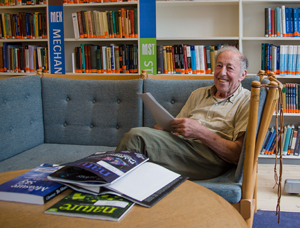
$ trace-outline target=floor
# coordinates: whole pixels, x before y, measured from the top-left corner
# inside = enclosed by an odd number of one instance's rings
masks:
[[[258,201],[257,205],[259,210],[264,210],[275,211],[278,199],[277,192],[278,187],[273,188],[275,184],[274,173],[274,165],[270,164],[258,164],[258,183],[257,192]],[[282,186],[282,193],[280,207],[281,211],[300,212],[300,194],[293,195],[283,192],[284,184],[286,179],[300,179],[300,165],[283,165]],[[279,166],[277,166],[277,171],[279,174]]]

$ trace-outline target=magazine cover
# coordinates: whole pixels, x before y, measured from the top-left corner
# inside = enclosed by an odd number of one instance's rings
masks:
[[[107,194],[98,196],[89,194],[76,192],[73,192],[67,196],[46,210],[45,213],[50,214],[70,216],[87,218],[96,219],[101,219],[105,220],[118,221],[131,209],[134,203],[127,200],[123,198],[113,195]]]
[[[82,159],[73,162],[65,163],[62,168],[50,175],[49,175],[48,179],[55,181],[70,183],[76,183],[87,184],[87,185],[96,183],[100,185],[106,185],[112,183],[136,168],[148,160],[146,156],[136,151],[114,151],[98,152]]]

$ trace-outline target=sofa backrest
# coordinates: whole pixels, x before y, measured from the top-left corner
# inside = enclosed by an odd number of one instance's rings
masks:
[[[172,80],[150,79],[144,79],[144,92],[150,92],[159,103],[168,111],[175,117],[180,111],[183,106],[187,100],[191,92],[201,87],[210,86],[214,84],[214,80]],[[145,106],[144,109],[144,115],[143,120],[144,126],[149,127],[153,127],[156,123],[149,112]],[[251,91],[251,82],[255,80],[258,81],[260,80],[259,76],[251,76],[245,78],[242,82],[242,86],[247,89]]]
[[[116,146],[124,134],[134,127],[142,126],[142,101],[137,97],[137,92],[142,93],[142,88],[143,80],[139,79],[133,80],[81,80],[45,77],[42,80],[42,90],[44,117],[45,139],[45,143],[57,143],[68,144],[91,145]]]
[[[32,148],[44,142],[43,116],[42,109],[41,84],[40,76],[31,76],[29,77],[18,77],[0,80],[0,157],[0,161],[4,160],[24,151]]]

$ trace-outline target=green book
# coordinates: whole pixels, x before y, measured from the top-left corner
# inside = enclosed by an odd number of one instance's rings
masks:
[[[96,51],[96,63],[97,65],[96,64],[97,73],[101,73],[101,49],[98,47]]]
[[[62,215],[67,216],[80,217],[85,218],[106,220],[113,221],[118,221],[131,209],[134,204],[133,202],[117,196],[108,194],[102,195],[95,195],[77,192],[73,192],[46,210],[45,211],[46,214]]]

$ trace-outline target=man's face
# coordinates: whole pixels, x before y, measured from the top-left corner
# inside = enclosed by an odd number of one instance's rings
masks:
[[[227,50],[220,54],[217,60],[215,68],[214,77],[214,82],[217,89],[217,91],[215,95],[217,98],[226,98],[235,92],[235,90],[239,87],[240,83],[244,78],[246,75],[247,71],[240,72],[241,69],[240,64],[239,54],[229,50]]]

